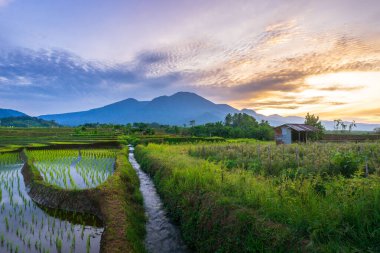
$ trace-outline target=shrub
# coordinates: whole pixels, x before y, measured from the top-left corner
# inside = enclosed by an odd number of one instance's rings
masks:
[[[333,155],[332,160],[332,164],[334,168],[333,169],[338,173],[339,173],[348,178],[353,176],[356,171],[357,171],[362,163],[362,159],[352,152],[347,152],[343,153],[341,152],[337,152]]]

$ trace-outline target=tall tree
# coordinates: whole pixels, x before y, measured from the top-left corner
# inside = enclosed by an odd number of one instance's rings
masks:
[[[356,128],[356,123],[354,119],[349,125],[349,131],[350,133],[355,126]]]
[[[320,120],[319,116],[317,116],[313,114],[307,113],[307,114],[305,117],[305,124],[312,126],[318,129],[318,131],[314,133],[310,134],[309,138],[310,137],[313,140],[319,140],[323,138],[323,136],[325,129]]]
[[[341,119],[335,119],[334,122],[334,128],[337,132],[338,131],[340,127],[343,122]]]
[[[231,126],[232,122],[232,115],[229,113],[228,113],[225,118],[225,126]]]

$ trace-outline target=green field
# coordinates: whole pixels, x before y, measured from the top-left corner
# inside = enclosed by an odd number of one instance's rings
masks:
[[[272,252],[376,252],[380,251],[380,172],[380,143],[344,144],[320,144],[277,146],[272,144],[254,143],[220,143],[216,144],[159,145],[137,146],[136,155],[143,168],[151,174],[162,197],[172,216],[180,225],[186,242],[198,252],[255,252],[259,251]]]
[[[104,149],[90,150],[86,149],[78,152],[78,150],[67,149],[65,150],[39,150],[27,151],[27,155],[32,161],[43,177],[44,181],[56,186],[67,189],[78,189],[93,188],[105,182],[109,176],[113,173],[115,164],[116,150],[108,149]]]
[[[35,253],[58,252],[145,252],[143,241],[145,233],[144,227],[145,219],[137,175],[127,160],[128,149],[118,149],[118,145],[109,145],[106,141],[88,140],[83,144],[70,138],[69,142],[64,141],[44,143],[46,144],[31,145],[25,144],[29,141],[41,141],[41,139],[34,140],[29,134],[36,129],[26,129],[18,132],[19,138],[23,137],[27,140],[17,147],[18,151],[5,152],[6,148],[0,151],[0,252],[30,252]],[[37,129],[38,134],[51,132],[46,129]]]
[[[26,147],[41,147],[48,146],[53,144],[58,145],[79,144],[88,144],[110,142],[116,142],[118,137],[121,133],[121,132],[112,128],[90,128],[83,130],[75,128],[0,128],[0,152],[16,150]]]
[[[21,199],[29,199],[26,192],[18,193],[22,178],[20,157],[26,156],[35,178],[33,184],[43,188],[42,195],[74,198],[89,196],[91,203],[104,203],[105,207],[100,208],[105,215],[103,222],[110,225],[105,236],[119,249],[127,248],[126,252],[144,252],[143,238],[145,233],[141,194],[138,190],[138,178],[128,161],[126,149],[120,151],[120,147],[127,144],[137,145],[135,155],[142,168],[151,175],[171,219],[178,224],[183,238],[193,252],[380,252],[380,142],[344,143],[319,143],[276,145],[270,141],[260,141],[253,139],[226,139],[218,137],[197,137],[162,134],[151,135],[139,134],[128,136],[113,128],[92,128],[84,129],[72,128],[42,129],[0,128],[0,159],[5,173],[1,178],[2,203],[8,203],[7,218],[10,222],[12,208],[22,209],[24,205],[32,205],[32,199],[16,207],[13,200],[9,203],[4,201],[7,192],[13,191],[15,196],[20,193]],[[86,242],[88,234],[81,238],[83,224],[70,219],[70,229],[76,229],[78,248],[88,249]],[[63,239],[69,235],[58,231],[60,237],[56,240],[68,245],[53,245],[52,249],[74,247],[72,239]],[[20,232],[4,233],[4,238],[10,238],[14,253]],[[46,237],[38,247],[49,249],[50,237]],[[38,209],[39,216],[47,220],[51,212]],[[100,247],[98,235],[96,243],[89,245],[96,249]],[[38,239],[25,231],[23,236],[29,236],[34,242]],[[95,226],[88,226],[88,233],[97,230]],[[20,247],[28,247],[27,243],[21,242]],[[32,214],[37,207],[26,211]],[[46,230],[55,230],[47,225]],[[75,206],[75,200],[68,202]],[[7,182],[11,178],[14,184]],[[55,216],[58,223],[61,219]]]

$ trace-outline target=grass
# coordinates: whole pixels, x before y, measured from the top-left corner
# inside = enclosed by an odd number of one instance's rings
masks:
[[[349,168],[354,168],[351,174],[360,168],[364,174],[367,166],[368,172],[380,176],[380,143],[354,143],[344,144],[322,143],[315,143],[304,145],[276,145],[272,143],[258,142],[241,142],[239,143],[223,143],[210,145],[204,144],[189,147],[189,155],[209,160],[215,162],[219,162],[228,169],[237,168],[250,171],[257,175],[266,176],[279,176],[283,175],[292,176],[295,172],[307,175],[325,174],[333,176],[347,172]],[[344,171],[340,170],[344,167]]]
[[[109,178],[106,182],[99,187],[102,192],[103,200],[105,203],[103,212],[108,214],[106,216],[108,226],[107,233],[108,238],[117,244],[121,244],[120,246],[110,246],[116,248],[120,251],[112,251],[112,249],[106,249],[110,252],[145,252],[145,247],[143,241],[145,234],[145,215],[143,207],[143,201],[142,196],[139,190],[139,178],[127,159],[128,149],[124,148],[117,156],[116,164],[116,168],[122,168],[116,170],[114,175]],[[121,243],[124,241],[128,241],[128,247],[126,247]],[[121,234],[124,238],[119,241],[117,240]],[[123,224],[123,226],[118,225]]]
[[[260,143],[239,144],[233,143],[218,143],[220,144],[176,145],[162,145],[152,144],[136,147],[136,156],[142,167],[152,175],[158,190],[173,219],[179,223],[184,238],[188,245],[199,252],[338,252],[376,252],[380,250],[380,231],[378,225],[380,221],[380,179],[377,174],[379,162],[379,144],[365,144],[358,154],[364,157],[375,154],[373,159],[358,163],[355,173],[345,177],[341,172],[352,163],[334,163],[333,156],[324,156],[324,149],[320,146],[306,145],[287,146],[283,160],[282,146],[278,147]],[[326,146],[326,150],[332,150],[333,155],[337,152],[352,152],[357,146]],[[371,164],[371,172],[368,177],[363,177],[363,170],[366,161]],[[260,154],[255,158],[259,146]],[[332,172],[328,171],[330,163]]]

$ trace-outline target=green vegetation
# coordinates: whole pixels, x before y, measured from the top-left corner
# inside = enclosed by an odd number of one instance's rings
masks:
[[[71,150],[39,150],[27,151],[28,157],[33,160],[35,166],[36,166],[46,182],[67,189],[79,189],[96,187],[105,181],[114,171],[114,163],[116,155],[116,150],[108,149],[102,149],[92,150],[85,149],[81,151]]]
[[[115,173],[103,184],[99,187],[104,197],[104,206],[103,211],[105,214],[106,223],[108,226],[106,236],[111,243],[108,245],[104,245],[108,248],[103,248],[104,252],[146,252],[144,244],[145,230],[145,215],[143,205],[143,199],[139,187],[139,180],[135,171],[132,167],[127,158],[129,150],[125,148],[117,154]]]
[[[65,244],[69,244],[75,239],[78,227],[82,226],[86,226],[85,236],[92,236],[99,242],[101,233],[103,229],[98,227],[93,221],[93,216],[67,212],[62,214],[56,210],[52,210],[46,211],[33,202],[26,191],[21,172],[22,162],[18,153],[8,153],[4,154],[0,154],[0,190],[1,194],[0,203],[0,214],[1,218],[0,227],[0,252],[49,252],[54,249],[65,249]],[[77,240],[77,250],[85,249],[85,242],[79,238]],[[51,242],[56,242],[55,247]]]
[[[87,129],[83,130],[76,128],[6,128],[0,127],[0,152],[5,152],[17,150],[20,150],[25,147],[61,146],[65,145],[67,149],[71,144],[73,147],[76,145],[82,146],[86,144],[90,145],[97,144],[101,146],[116,146],[118,136],[123,133],[119,130],[113,128]]]
[[[23,173],[30,188],[29,194],[36,200],[42,200],[42,204],[52,208],[56,208],[74,210],[78,212],[91,213],[97,215],[104,223],[106,230],[102,237],[101,252],[145,252],[143,241],[145,234],[145,218],[142,203],[142,198],[139,191],[139,183],[137,175],[127,160],[128,149],[117,152],[115,170],[113,174],[108,177],[108,179],[98,186],[90,189],[66,189],[47,183],[33,163],[33,154],[39,157],[45,156],[55,158],[70,155],[76,151],[58,151],[26,152],[27,155],[32,155],[28,159],[27,165]],[[114,151],[98,150],[85,150],[81,152],[83,157],[89,156],[93,159],[98,159],[98,157],[114,155]],[[86,230],[83,226],[80,238],[85,241],[86,250],[81,251],[83,252],[88,251],[93,245],[84,234]]]
[[[180,143],[192,143],[209,142],[213,143],[214,142],[220,142],[225,141],[225,139],[220,137],[187,137],[165,136],[145,136],[143,137],[129,137],[126,139],[127,143],[134,145],[140,144],[157,143],[179,144]]]
[[[22,169],[22,163],[19,152],[0,154],[0,214],[2,218],[0,224],[0,252],[96,252],[100,248],[100,252],[145,252],[144,242],[145,230],[145,218],[137,175],[127,160],[128,150],[100,149],[64,150],[28,150],[21,155],[27,160],[27,164]],[[68,181],[67,190],[57,186],[54,179],[64,178]],[[71,156],[77,162],[70,173],[66,173],[65,167],[57,168],[63,164],[70,166],[72,160]],[[80,185],[74,178],[73,170],[80,179],[89,183],[83,187],[92,189],[81,189]],[[102,235],[103,229],[99,227],[99,219],[89,214],[95,214],[101,219],[107,231]],[[38,166],[44,163],[48,164],[45,168],[46,181]],[[71,181],[75,181],[76,188],[71,185]],[[77,210],[77,212],[70,212],[64,210]],[[102,236],[102,244],[100,246],[100,236]],[[52,170],[54,175],[50,176]],[[26,187],[29,189],[27,194]]]
[[[319,116],[315,116],[317,115],[307,113],[307,114],[305,117],[305,124],[308,125],[315,127],[318,131],[311,133],[309,133],[309,138],[312,140],[320,140],[323,138],[325,130],[325,128],[320,120]]]
[[[280,176],[297,171],[306,175],[324,175],[333,176],[344,175],[348,177],[354,176],[355,172],[364,174],[367,167],[369,173],[380,176],[380,145],[377,143],[344,144],[322,143],[316,143],[300,145],[278,145],[256,142],[258,143],[222,143],[210,145],[204,144],[193,146],[189,146],[189,153],[191,156],[198,157],[214,162],[220,162],[227,169],[239,168],[245,170],[253,172],[254,174],[267,177],[272,176]]]
[[[53,121],[47,121],[39,118],[27,116],[21,116],[17,117],[12,117],[4,118],[0,119],[0,126],[5,127],[60,127],[60,125]]]
[[[267,121],[257,122],[255,118],[247,114],[243,113],[237,113],[232,115],[228,114],[225,119],[225,122],[209,123],[202,125],[189,127],[189,131],[190,135],[202,137],[215,136],[226,138],[253,138],[261,140],[273,140],[274,136],[274,132],[272,128]]]
[[[305,252],[375,252],[380,251],[380,231],[378,225],[380,221],[380,147],[379,143],[359,144],[322,144],[278,146],[260,143],[218,143],[214,144],[161,145],[153,144],[136,147],[136,156],[142,167],[152,175],[159,192],[173,219],[179,223],[185,240],[191,247],[200,252]]]

